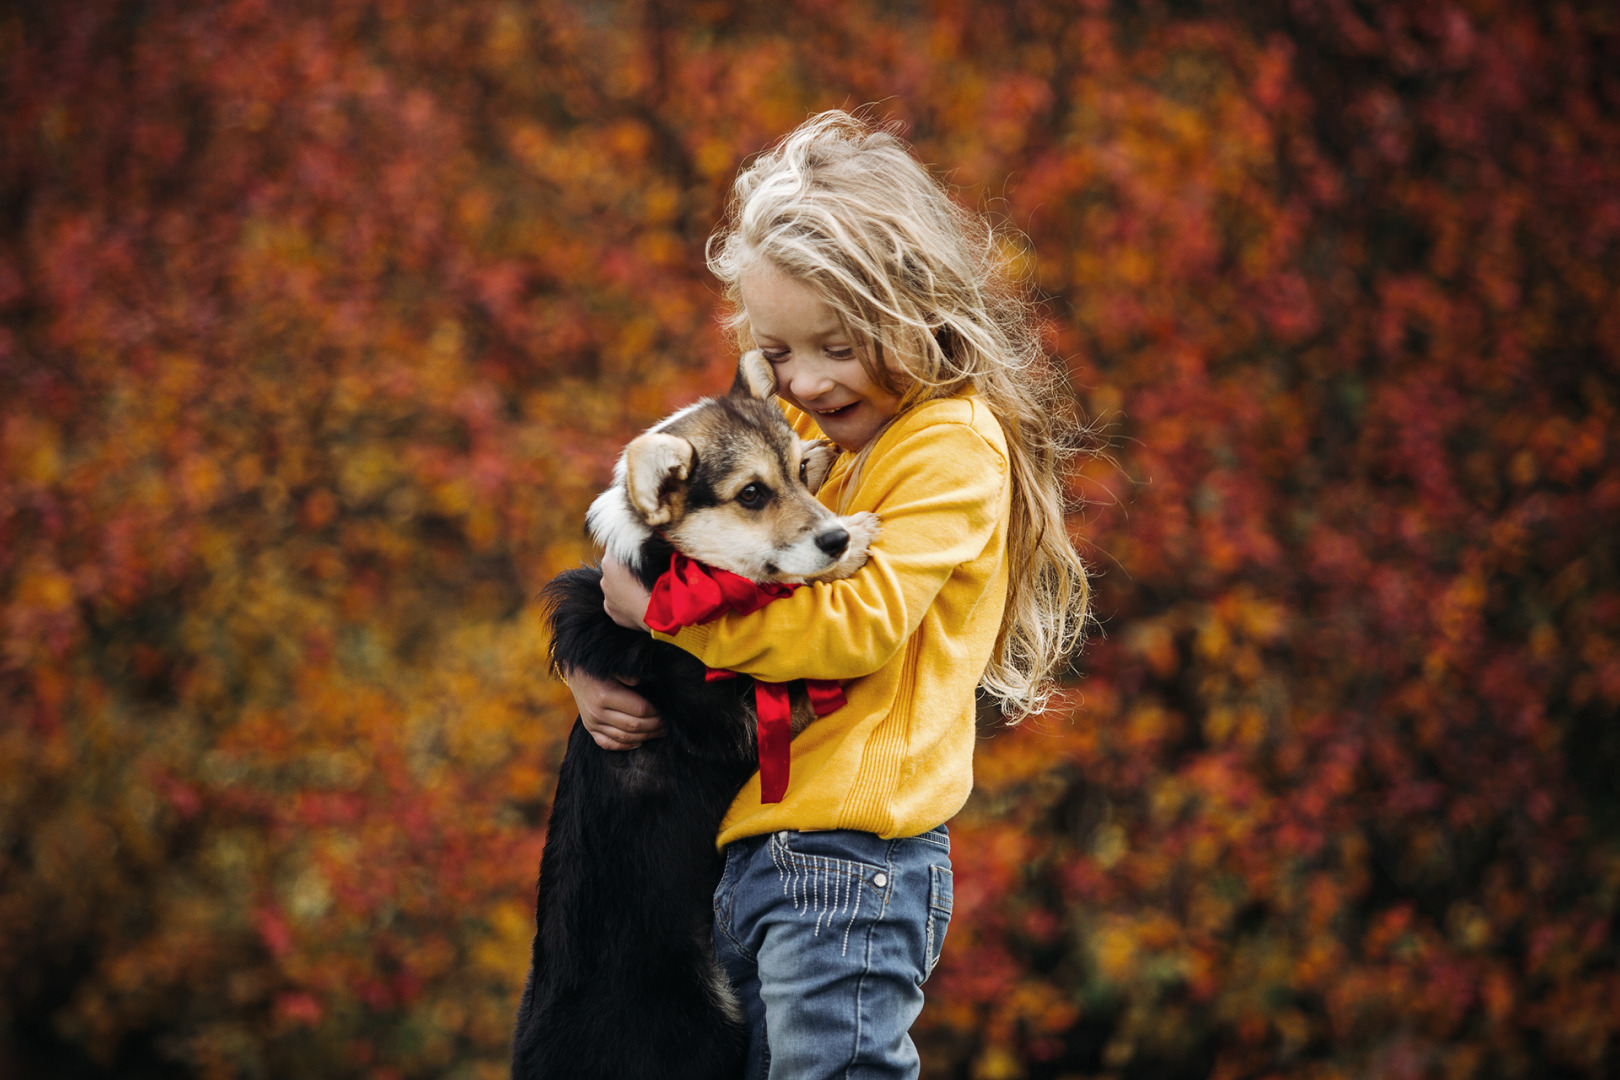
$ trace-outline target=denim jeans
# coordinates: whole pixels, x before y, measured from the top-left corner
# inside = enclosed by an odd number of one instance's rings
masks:
[[[715,895],[715,941],[717,952],[743,1003],[751,1030],[746,1080],[802,1080],[917,1077],[920,1059],[908,1033],[924,1002],[921,987],[940,956],[951,909],[952,889],[948,833],[943,825],[920,836],[888,840],[859,831],[781,832],[739,840],[727,846],[724,873]]]

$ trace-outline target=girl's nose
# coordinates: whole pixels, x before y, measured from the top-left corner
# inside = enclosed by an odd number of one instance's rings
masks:
[[[832,388],[833,381],[819,365],[812,361],[795,363],[788,379],[789,388],[793,396],[801,401],[813,400]]]

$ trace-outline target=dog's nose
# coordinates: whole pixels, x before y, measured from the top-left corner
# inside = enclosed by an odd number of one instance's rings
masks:
[[[850,539],[848,531],[842,527],[835,527],[815,537],[815,542],[817,547],[830,557],[837,557],[844,551]]]

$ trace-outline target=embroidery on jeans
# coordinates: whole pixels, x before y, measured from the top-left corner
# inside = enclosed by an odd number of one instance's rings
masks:
[[[841,955],[847,955],[849,936],[860,909],[862,876],[853,875],[843,868],[842,861],[820,856],[811,856],[792,851],[783,844],[773,841],[770,845],[773,862],[777,869],[783,893],[793,904],[795,912],[803,915],[814,911],[816,920],[812,936],[818,936],[824,921],[830,926],[832,920],[848,909],[849,915],[842,941]]]

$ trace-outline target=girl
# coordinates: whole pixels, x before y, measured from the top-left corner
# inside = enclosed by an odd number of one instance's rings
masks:
[[[1067,540],[1060,485],[1063,409],[1019,297],[1002,277],[990,227],[956,205],[896,137],[842,111],[809,120],[738,175],[725,224],[709,242],[709,266],[727,288],[741,346],[760,349],[774,367],[786,414],[805,438],[828,437],[843,450],[817,497],[841,513],[874,510],[883,527],[864,568],[847,580],[804,587],[756,611],[661,635],[710,665],[780,682],[803,677],[844,679],[847,704],[804,730],[792,743],[791,782],[781,802],[763,803],[757,774],[739,794],[720,829],[726,868],[715,899],[715,944],[751,1023],[749,1078],[915,1077],[919,1060],[907,1031],[922,1005],[921,986],[938,960],[952,903],[947,822],[971,791],[977,689],[1015,718],[1042,707],[1054,672],[1077,648],[1088,602],[1085,570]],[[648,704],[625,685],[577,678],[571,683],[586,726],[605,748],[633,747],[660,730]],[[607,561],[603,581],[607,612],[623,625],[643,627],[648,595],[623,566]]]

